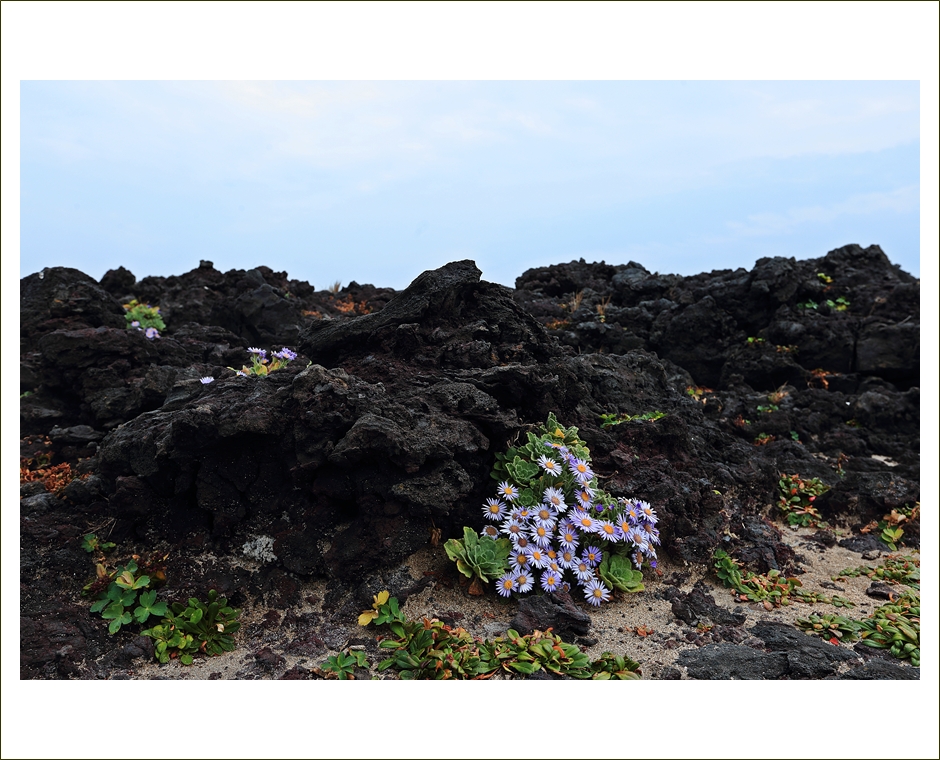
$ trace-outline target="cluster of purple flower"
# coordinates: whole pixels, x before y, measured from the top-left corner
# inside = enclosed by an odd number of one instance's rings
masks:
[[[632,560],[637,569],[646,561],[656,568],[656,545],[660,543],[656,514],[650,505],[642,501],[620,499],[615,502],[596,487],[595,477],[587,461],[574,455],[564,446],[546,442],[558,456],[541,455],[536,462],[546,477],[554,479],[554,484],[543,489],[541,505],[527,507],[519,504],[520,489],[507,479],[499,484],[497,498],[488,498],[483,506],[484,517],[493,522],[480,532],[495,539],[505,534],[511,540],[510,569],[497,582],[497,593],[508,598],[512,592],[526,593],[537,585],[548,592],[572,588],[565,578],[567,573],[582,588],[587,602],[596,606],[610,599],[611,590],[605,585],[598,572],[608,546],[620,543],[633,545]]]
[[[161,337],[157,328],[153,327],[142,328],[140,322],[135,320],[130,323],[130,327],[139,331],[143,331],[147,339],[152,340]]]
[[[297,358],[297,353],[285,347],[278,351],[272,353],[272,360],[268,359],[266,350],[249,346],[248,351],[250,355],[251,367],[244,367],[240,370],[233,370],[237,375],[245,377],[266,375],[282,367]]]

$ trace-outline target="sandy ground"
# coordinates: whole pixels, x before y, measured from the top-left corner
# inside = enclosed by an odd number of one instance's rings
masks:
[[[767,611],[761,603],[741,602],[706,569],[661,563],[662,578],[647,579],[645,592],[626,595],[597,609],[582,604],[593,620],[588,637],[598,641],[584,650],[592,660],[607,652],[626,655],[640,663],[644,679],[688,679],[685,669],[675,663],[680,653],[697,645],[686,640],[696,632],[673,614],[670,601],[661,598],[669,580],[688,575],[677,587],[686,594],[703,576],[718,606],[747,615],[746,630],[763,619],[795,625],[798,618],[833,613],[856,619],[864,618],[885,601],[869,598],[865,593],[871,582],[867,576],[845,577],[835,582],[837,589],[824,587],[842,570],[863,565],[876,566],[889,552],[867,559],[838,545],[828,548],[807,539],[815,531],[781,526],[786,542],[793,547],[807,573],[799,577],[805,591],[846,597],[857,605],[852,608],[837,608],[826,603],[810,604],[796,602]],[[349,641],[375,636],[375,629],[357,627],[354,614],[346,631],[335,631],[330,642],[336,646],[317,658],[298,656],[281,650],[289,643],[291,634],[280,631],[246,641],[247,634],[236,634],[237,650],[219,657],[198,658],[191,667],[173,661],[163,666],[153,662],[136,669],[132,679],[241,679],[260,647],[269,646],[286,661],[266,677],[274,678],[297,664],[309,670],[320,665],[327,657],[344,650]],[[412,619],[448,616],[479,638],[493,638],[504,632],[516,611],[517,601],[502,599],[489,587],[483,596],[470,596],[462,584],[433,581],[427,588],[409,598],[402,609]],[[434,572],[449,578],[450,563],[441,547],[428,547],[408,559],[406,566],[415,582]],[[243,631],[256,630],[268,608],[256,606],[245,609],[242,616]],[[307,582],[301,592],[301,598],[322,600],[328,591],[326,581]],[[322,602],[305,601],[294,613],[321,612]],[[919,558],[918,551],[903,552]]]

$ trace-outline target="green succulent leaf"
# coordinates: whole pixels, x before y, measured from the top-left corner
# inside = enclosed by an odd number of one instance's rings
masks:
[[[609,585],[625,592],[637,592],[645,590],[642,581],[642,572],[633,568],[630,559],[618,554],[608,553],[602,561],[598,569],[601,578]]]

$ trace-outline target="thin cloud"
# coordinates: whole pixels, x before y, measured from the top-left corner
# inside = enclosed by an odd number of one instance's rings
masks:
[[[746,222],[729,221],[726,226],[733,234],[734,238],[792,234],[801,225],[828,223],[844,216],[873,214],[887,211],[899,214],[916,212],[919,207],[919,186],[909,185],[890,192],[877,192],[854,195],[841,202],[828,205],[816,205],[791,209],[785,213],[762,213],[749,215]]]

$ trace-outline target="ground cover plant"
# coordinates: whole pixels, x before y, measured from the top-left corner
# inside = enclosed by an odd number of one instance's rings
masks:
[[[481,536],[493,543],[484,544],[471,537],[472,529],[465,527],[463,542],[448,542],[448,554],[466,576],[475,576],[475,584],[495,579],[497,593],[505,597],[539,588],[548,593],[578,585],[588,603],[595,606],[610,600],[613,591],[634,592],[643,590],[642,567],[656,568],[656,546],[659,542],[656,511],[646,502],[614,497],[600,488],[590,463],[590,452],[574,427],[562,427],[553,413],[537,433],[527,433],[527,443],[510,447],[497,457],[491,476],[498,481],[497,494],[483,505],[484,518],[494,524],[484,526]],[[501,557],[508,547],[508,564],[500,568]],[[470,560],[470,551],[480,559]]]
[[[914,506],[906,505],[899,509],[893,509],[879,521],[873,521],[860,529],[860,533],[874,533],[894,552],[898,551],[899,547],[904,544],[903,538],[905,531],[903,526],[912,524],[919,519],[920,507],[919,501]]]
[[[865,575],[872,579],[897,584],[903,584],[915,589],[920,590],[920,560],[912,556],[887,556],[880,565],[873,567],[864,565],[853,568],[848,568],[840,572],[833,580],[838,580],[843,577],[856,577],[860,575]]]
[[[777,505],[786,518],[788,523],[793,526],[810,527],[816,526],[825,527],[826,523],[814,505],[816,498],[829,490],[829,486],[825,484],[818,478],[804,479],[797,474],[790,475],[781,474],[779,482],[779,494]]]
[[[113,542],[103,542],[92,532],[83,537],[82,548],[96,555],[96,578],[84,587],[83,593],[94,598],[90,610],[109,622],[109,632],[116,635],[125,625],[142,625],[153,618],[161,621],[139,633],[154,639],[156,659],[163,664],[176,657],[185,665],[192,664],[194,654],[218,655],[234,649],[233,635],[240,627],[238,620],[241,610],[233,608],[214,589],[209,591],[207,603],[191,597],[185,605],[179,602],[169,603],[157,599],[157,587],[165,581],[164,564],[169,555],[143,557],[134,554],[130,560],[107,569],[105,553],[116,547]]]
[[[450,626],[435,618],[409,621],[400,609],[396,599],[384,591],[375,596],[372,609],[364,611],[359,618],[359,625],[386,625],[390,634],[380,637],[379,647],[388,650],[390,656],[376,665],[380,672],[394,667],[403,680],[427,679],[440,680],[463,679],[484,680],[501,671],[513,674],[530,675],[541,670],[554,675],[580,679],[609,680],[636,680],[642,677],[639,664],[627,657],[606,652],[593,663],[576,645],[568,644],[549,630],[523,635],[512,629],[492,640],[475,638],[463,628]],[[365,667],[365,659],[361,652],[351,652],[347,655],[331,657],[320,666],[322,670],[331,671],[343,678],[351,678],[353,667]]]

